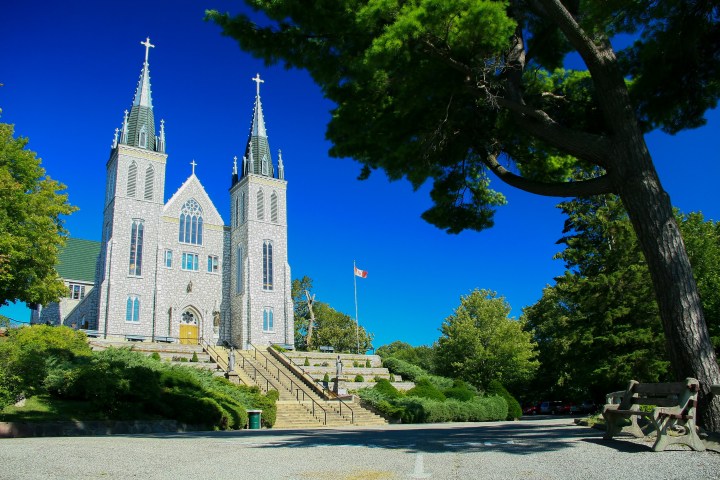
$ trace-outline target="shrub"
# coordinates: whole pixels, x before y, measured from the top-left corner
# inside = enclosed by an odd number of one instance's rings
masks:
[[[395,382],[395,378],[394,374],[390,373],[389,376],[389,382]]]
[[[498,380],[492,380],[487,387],[486,393],[490,395],[498,395],[504,398],[508,406],[508,413],[507,420],[519,419],[522,415],[522,409],[519,403],[504,387]]]
[[[449,378],[429,374],[421,368],[408,362],[392,357],[383,359],[383,364],[392,373],[401,375],[404,379],[415,382],[417,382],[422,378],[426,378],[438,388],[443,389],[451,388],[453,384],[453,380]]]
[[[365,366],[367,368],[371,368],[371,363],[370,359],[366,359]]]
[[[90,357],[92,352],[87,342],[85,334],[65,326],[55,327],[43,325],[34,326],[8,330],[8,337],[0,346],[0,366],[4,372],[0,374],[1,388],[7,391],[10,397],[23,393],[30,395],[43,393],[45,389],[44,382],[48,372],[48,360],[57,359],[62,362],[73,362],[77,359]]]
[[[329,374],[327,373],[325,373],[323,377],[323,380],[321,380],[325,383],[328,383],[330,381]]]
[[[157,352],[153,352],[150,357],[150,358],[154,360],[159,361],[161,360],[160,354]]]
[[[441,401],[445,401],[445,396],[436,386],[431,383],[429,379],[425,378],[421,378],[414,387],[406,392],[406,395],[412,397],[419,397],[431,399]]]
[[[359,366],[358,362],[359,361],[355,360],[353,362],[353,367],[356,368]]]
[[[196,352],[193,352],[193,354],[190,360],[190,362],[193,362],[197,363],[199,361],[198,356]]]
[[[376,385],[373,386],[373,389],[381,394],[387,399],[391,399],[398,398],[401,394],[388,380],[380,378],[376,381]]]
[[[468,401],[472,399],[476,396],[476,392],[467,386],[467,384],[461,380],[456,380],[451,388],[444,390],[443,392],[446,397],[454,399],[461,401]]]
[[[261,419],[262,425],[268,428],[272,428],[272,427],[276,421],[277,411],[276,403],[279,396],[278,390],[271,390],[265,395],[258,395],[253,405],[254,408],[262,410]]]
[[[309,358],[307,357],[306,356],[303,364],[305,366],[310,366]]]
[[[185,357],[180,357],[179,360],[181,362],[188,362],[188,359]]]
[[[362,375],[359,374],[355,376],[354,381],[357,382],[364,382],[364,379]]]

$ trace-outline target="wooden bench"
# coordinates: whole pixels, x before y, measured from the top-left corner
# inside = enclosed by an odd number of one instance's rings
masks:
[[[320,346],[319,349],[320,352],[329,353],[335,352],[334,351],[334,347],[332,346]]]
[[[605,439],[611,439],[623,431],[640,438],[646,435],[638,424],[638,418],[645,418],[653,428],[657,436],[655,443],[652,448],[653,451],[662,451],[668,446],[674,444],[684,444],[696,451],[705,451],[705,446],[698,436],[695,421],[699,383],[697,379],[687,378],[685,382],[665,383],[642,383],[632,380],[624,392],[615,392],[608,395],[608,403],[604,407],[602,413],[606,423]],[[642,405],[656,407],[649,411],[639,409]],[[630,419],[630,425],[626,427],[626,419]],[[619,404],[612,402],[619,400]]]
[[[142,342],[147,338],[143,335],[139,335],[127,334],[124,336],[126,341],[132,341],[136,342],[138,341]]]
[[[155,342],[173,343],[175,342],[175,338],[174,337],[164,336],[157,336],[153,338]]]

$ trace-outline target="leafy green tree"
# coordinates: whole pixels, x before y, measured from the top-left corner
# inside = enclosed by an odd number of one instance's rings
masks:
[[[435,372],[434,347],[424,345],[415,347],[405,342],[399,341],[395,341],[387,345],[384,345],[378,348],[375,353],[383,358],[393,357],[411,363],[420,367],[429,372]]]
[[[439,374],[455,378],[459,378],[479,387],[486,386],[493,380],[497,380],[506,385],[516,385],[529,379],[537,368],[535,347],[530,334],[522,330],[522,322],[509,318],[511,308],[504,297],[498,297],[496,292],[485,290],[475,290],[468,295],[461,297],[461,304],[452,315],[446,318],[441,327],[441,334],[436,349],[436,363]]]
[[[336,0],[309,4],[302,0],[246,0],[247,4],[266,14],[260,26],[244,14],[233,17],[210,10],[207,14],[243,47],[270,63],[282,61],[288,66],[307,69],[327,97],[336,104],[326,135],[334,143],[330,153],[337,157],[352,157],[363,164],[363,179],[374,169],[383,168],[392,179],[407,178],[416,188],[431,178],[433,206],[422,215],[428,221],[453,233],[469,228],[479,230],[492,225],[494,209],[506,200],[489,186],[489,172],[511,186],[543,196],[580,197],[608,193],[618,193],[628,213],[650,271],[675,377],[693,376],[701,381],[701,415],[706,428],[720,432],[720,399],[705,403],[710,384],[720,383],[720,372],[704,320],[700,299],[669,199],[659,180],[643,135],[657,127],[670,133],[703,125],[705,111],[716,106],[720,90],[720,58],[717,54],[720,30],[718,1],[680,0],[621,2],[542,0]],[[588,70],[574,71],[560,68],[567,53],[577,52]],[[616,53],[609,39],[618,34],[629,34],[635,40]],[[588,180],[572,180],[569,173],[578,166],[594,174]]]
[[[314,304],[316,325],[314,333],[313,345],[323,345],[332,346],[336,352],[356,352],[359,344],[359,351],[363,353],[372,347],[373,335],[368,333],[361,325],[356,331],[356,324],[354,319],[347,315],[334,309],[326,303],[317,302]]]
[[[63,185],[47,177],[35,153],[25,149],[28,139],[13,137],[14,127],[0,122],[0,305],[16,300],[44,304],[58,299],[66,294],[67,290],[55,269],[59,248],[65,244],[66,232],[63,227],[62,216],[71,214],[76,209],[67,202],[67,195],[58,193],[64,189]]]
[[[336,310],[326,303],[316,301],[312,303],[315,320],[312,343],[313,346],[333,346],[336,352],[355,352],[359,346],[361,353],[372,347],[373,336],[360,326],[356,333],[356,325],[354,320],[349,316]],[[312,278],[304,276],[300,279],[293,279],[291,293],[294,302],[295,316],[295,345],[301,349],[305,349],[307,345],[306,341],[311,314],[307,304],[306,289],[312,297]]]
[[[567,270],[564,275],[556,279],[556,284],[545,288],[542,298],[534,305],[525,309],[523,317],[538,344],[540,367],[535,382],[535,392],[580,400],[588,395],[600,401],[604,394],[621,387],[631,379],[650,382],[670,380],[671,376],[665,340],[657,334],[662,329],[658,308],[650,287],[650,274],[629,220],[620,200],[615,196],[608,195],[565,202],[559,205],[567,216],[564,232],[565,236],[559,241],[567,247],[555,257],[564,260]],[[686,241],[711,332],[717,332],[720,326],[717,314],[718,280],[720,273],[718,224],[704,221],[701,213],[678,216],[680,228]]]

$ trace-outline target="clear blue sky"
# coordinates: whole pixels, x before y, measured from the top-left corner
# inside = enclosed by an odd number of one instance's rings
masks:
[[[415,345],[430,344],[438,338],[441,323],[459,303],[459,298],[476,288],[493,289],[508,298],[514,317],[540,297],[543,287],[564,271],[561,263],[551,258],[557,251],[564,219],[555,207],[559,200],[529,195],[493,181],[495,188],[505,193],[510,204],[498,210],[494,229],[449,236],[419,218],[430,205],[428,185],[415,192],[406,181],[390,182],[378,171],[366,182],[356,180],[361,166],[350,159],[330,159],[324,134],[331,107],[305,72],[265,66],[242,51],[232,39],[221,36],[219,27],[202,20],[206,8],[237,12],[244,7],[240,1],[215,0],[106,2],[71,0],[60,2],[25,0],[6,2],[0,8],[0,92],[1,122],[16,124],[16,134],[30,138],[29,148],[39,153],[48,175],[66,184],[70,202],[81,209],[65,221],[72,237],[100,240],[105,166],[115,128],[121,126],[124,110],[130,108],[145,52],[140,42],[149,36],[155,47],[149,54],[155,117],[166,121],[168,159],[165,196],[167,200],[190,174],[193,158],[198,164],[196,172],[225,221],[229,221],[228,191],[233,155],[241,156],[249,131],[255,87],[251,79],[258,72],[265,81],[261,92],[271,149],[282,149],[288,183],[289,256],[294,278],[307,275],[313,278],[318,299],[354,316],[352,262],[370,273],[367,279],[358,279],[359,323],[376,335],[375,347],[399,339]],[[707,218],[720,219],[717,187],[720,176],[720,112],[710,112],[708,126],[671,137],[657,132],[648,136],[648,143],[666,189],[677,207],[686,212],[703,211]],[[27,309],[7,307],[0,312],[17,320],[28,321]]]

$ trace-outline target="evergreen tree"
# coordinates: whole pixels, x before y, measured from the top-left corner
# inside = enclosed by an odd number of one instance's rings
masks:
[[[424,213],[424,219],[452,233],[468,228],[479,230],[493,225],[493,211],[506,200],[489,186],[489,172],[511,186],[543,196],[580,197],[610,193],[619,195],[628,213],[650,271],[675,378],[694,377],[701,381],[700,414],[707,429],[720,432],[720,399],[705,401],[710,384],[720,383],[720,370],[708,333],[697,288],[667,192],[662,187],[643,136],[657,127],[671,133],[703,125],[705,111],[716,106],[720,91],[720,7],[717,1],[683,0],[620,2],[541,0],[422,0],[406,1],[336,0],[309,4],[302,0],[245,0],[267,16],[259,26],[243,14],[234,18],[212,11],[207,14],[246,49],[269,62],[284,61],[287,67],[306,68],[335,106],[326,136],[333,142],[332,156],[353,158],[364,164],[362,178],[381,167],[393,179],[406,178],[416,187],[432,179],[434,206]],[[568,52],[577,53],[588,70],[572,71],[561,68]],[[633,35],[636,41],[616,53],[610,40],[619,33]],[[592,178],[575,182],[569,176],[577,166],[595,172]]]

